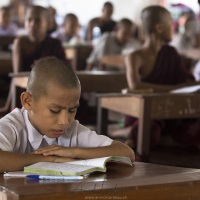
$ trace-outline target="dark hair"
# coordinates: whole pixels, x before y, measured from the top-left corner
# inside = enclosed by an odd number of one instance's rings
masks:
[[[169,11],[165,8],[161,6],[153,5],[154,6],[149,6],[143,9],[141,13],[141,17],[144,31],[148,33],[150,33],[154,31],[154,26],[158,23],[163,22],[163,19],[164,21],[166,15],[164,14],[169,14]]]
[[[32,11],[36,12],[40,14],[43,14],[47,21],[49,21],[49,13],[47,8],[37,5],[31,5],[31,7],[30,5],[26,11],[26,16],[28,12],[29,13],[31,11]]]
[[[133,25],[132,21],[127,18],[122,18],[117,24],[117,26],[133,26]]]
[[[108,6],[109,7],[113,7],[113,4],[110,2],[108,1],[103,4],[103,8]]]
[[[78,19],[76,15],[72,13],[69,13],[65,15],[64,21],[65,21],[70,18],[74,19],[78,21]]]
[[[72,88],[76,88],[80,87],[80,82],[77,76],[71,66],[66,62],[62,60],[55,57],[48,57],[41,59],[35,64],[34,64],[29,77],[27,85],[27,92],[28,92],[37,97],[39,97],[47,94],[48,88],[49,83],[52,83],[57,84],[62,87],[71,89]]]
[[[1,8],[0,6],[0,11],[5,10],[3,11],[10,12],[10,7],[8,6],[2,6]]]

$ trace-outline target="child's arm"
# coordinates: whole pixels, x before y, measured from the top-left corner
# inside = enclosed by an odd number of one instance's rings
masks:
[[[23,170],[23,167],[29,165],[33,164],[37,162],[65,162],[73,160],[65,157],[51,156],[47,156],[31,154],[23,154],[11,152],[3,151],[0,150],[0,173],[2,173],[6,171],[16,171]]]
[[[135,156],[133,150],[129,147],[121,142],[113,141],[111,145],[101,147],[87,148],[69,147],[57,146],[55,145],[42,148],[41,148],[34,152],[36,154],[42,154],[45,156],[53,155],[66,157],[76,159],[88,159],[100,157],[113,156],[125,156],[129,157],[133,162],[135,160]]]
[[[149,90],[153,92],[168,92],[171,90],[180,88],[186,86],[198,85],[200,83],[198,82],[192,81],[180,84],[174,85],[163,85],[141,82],[140,77],[139,71],[141,66],[143,65],[143,60],[142,62],[141,57],[138,52],[134,52],[125,57],[126,74],[128,85],[128,92],[133,92],[133,93],[141,90]],[[146,93],[145,91],[143,92]]]

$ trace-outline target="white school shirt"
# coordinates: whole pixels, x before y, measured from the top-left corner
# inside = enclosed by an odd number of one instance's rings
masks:
[[[31,124],[28,118],[28,113],[24,108],[20,109],[16,108],[10,113],[0,119],[0,149],[4,151],[16,152],[23,153],[30,153],[38,148],[54,144],[62,146],[71,147],[94,147],[107,146],[111,144],[113,140],[103,135],[99,135],[94,131],[92,131],[86,127],[82,125],[75,119],[69,128],[65,130],[64,134],[58,138],[50,138],[46,136],[41,135]]]
[[[101,58],[106,55],[126,55],[133,51],[137,49],[141,46],[139,42],[136,40],[132,38],[125,44],[123,46],[119,44],[116,40],[115,34],[114,32],[110,33],[105,32],[99,40],[97,44],[95,45],[93,50],[90,55],[87,59],[87,63],[90,64],[94,64],[100,61]]]

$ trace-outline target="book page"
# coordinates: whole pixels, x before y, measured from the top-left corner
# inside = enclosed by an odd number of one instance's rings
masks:
[[[89,159],[76,161],[68,162],[71,164],[84,165],[88,166],[99,167],[103,168],[104,166],[105,161],[109,158],[111,157],[100,157],[102,158]]]
[[[112,156],[108,157],[104,157],[92,159],[83,160],[68,162],[71,164],[83,165],[92,166],[104,168],[105,167],[105,163],[109,161],[126,163],[130,165],[132,165],[132,163],[128,157],[118,156]]]
[[[171,90],[170,93],[187,93],[200,92],[200,85],[194,85],[196,86],[191,86],[180,88],[179,89]]]
[[[32,173],[47,174],[65,175],[70,175],[83,174],[80,172],[88,172],[93,171],[94,167],[90,166],[86,166],[73,164],[65,163],[57,163],[43,162],[39,162],[24,168],[24,171],[27,173],[34,172]]]

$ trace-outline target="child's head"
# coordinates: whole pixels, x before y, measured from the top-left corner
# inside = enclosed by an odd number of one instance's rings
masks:
[[[170,14],[168,10],[163,7],[159,6],[149,6],[142,10],[141,17],[144,31],[145,35],[148,35],[155,34],[157,38],[158,37],[165,42],[169,42],[172,38],[172,19]]]
[[[34,65],[28,80],[26,92],[22,93],[21,98],[21,102],[24,107],[28,112],[28,116],[31,123],[34,128],[39,131],[42,135],[46,135],[51,138],[56,138],[62,135],[65,129],[69,127],[74,120],[79,102],[80,95],[81,91],[80,83],[78,78],[72,68],[68,64],[61,60],[54,57],[49,57],[40,60]]]
[[[116,30],[116,37],[119,43],[123,45],[132,37],[133,33],[133,23],[128,19],[126,18],[124,18],[120,20],[117,25]]]
[[[25,17],[25,27],[28,32],[29,37],[33,40],[39,41],[45,37],[48,29],[48,12],[46,8],[39,6],[32,6],[28,8]]]
[[[79,29],[79,23],[78,19],[76,15],[72,13],[70,13],[66,15],[64,21],[64,25],[65,33],[70,36],[72,36],[76,35]]]
[[[1,7],[0,10],[0,26],[5,27],[7,27],[9,25],[10,21],[10,11],[9,7]]]
[[[103,18],[108,20],[111,19],[112,13],[113,15],[113,4],[110,2],[105,2],[102,9],[102,14]]]

